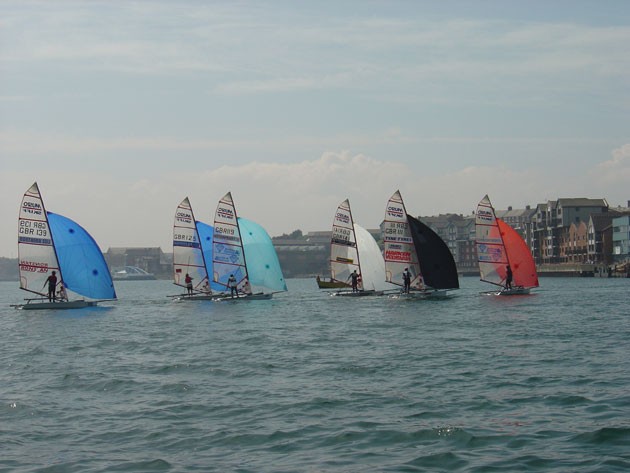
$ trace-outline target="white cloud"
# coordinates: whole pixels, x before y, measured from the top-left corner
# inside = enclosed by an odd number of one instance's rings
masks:
[[[468,167],[455,172],[436,175],[424,175],[399,162],[388,162],[348,151],[336,152],[322,153],[320,158],[292,164],[252,162],[244,165],[194,169],[183,168],[177,173],[164,173],[150,179],[137,179],[118,174],[104,174],[96,178],[93,173],[48,171],[38,172],[3,173],[0,183],[6,196],[0,205],[4,222],[16,218],[21,196],[34,180],[38,181],[48,209],[75,219],[92,233],[104,250],[111,246],[160,246],[166,251],[170,251],[173,214],[178,203],[186,196],[190,198],[197,219],[211,223],[217,202],[226,192],[231,191],[240,215],[258,222],[273,236],[300,228],[303,232],[329,229],[336,206],[348,197],[356,221],[365,227],[375,228],[380,224],[388,198],[397,190],[401,191],[409,213],[423,215],[451,212],[469,214],[487,192],[496,208],[522,207],[562,196],[583,195],[581,191],[588,186],[593,197],[608,197],[607,188],[591,184],[587,175],[584,182],[558,184],[556,176],[542,174],[538,169],[516,170],[507,165],[502,167]],[[0,233],[0,247],[4,255],[15,255],[14,226],[4,225]],[[618,151],[621,157],[616,160],[628,169],[628,150],[625,146]]]

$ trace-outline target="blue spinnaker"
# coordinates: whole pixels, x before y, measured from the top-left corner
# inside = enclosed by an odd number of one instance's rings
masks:
[[[116,294],[110,273],[100,248],[88,232],[78,224],[70,219],[48,211],[48,220],[65,287],[78,294],[91,299],[116,299]]]
[[[282,272],[276,252],[271,239],[263,227],[252,221],[239,217],[238,222],[244,249],[245,257],[250,283],[254,291],[261,290],[265,292],[287,291],[287,287]]]
[[[213,272],[212,267],[213,256],[212,258],[214,229],[211,225],[198,221],[196,221],[197,230],[201,244],[201,248],[204,255],[204,258],[208,275],[211,280],[210,285],[212,291],[219,292],[225,290],[225,286],[217,283],[212,280],[212,276]]]

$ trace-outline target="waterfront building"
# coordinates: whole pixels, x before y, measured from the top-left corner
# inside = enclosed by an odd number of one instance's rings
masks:
[[[566,243],[570,238],[569,231],[572,223],[588,222],[592,214],[602,214],[608,212],[608,204],[605,199],[573,198],[560,198],[554,201],[549,201],[545,204],[539,204],[536,209],[536,213],[534,218],[532,246],[535,250],[534,257],[537,264],[550,264],[567,262]],[[561,254],[561,247],[564,241],[564,254]]]
[[[613,249],[612,247],[613,259],[616,262],[622,262],[630,260],[630,215],[622,215],[612,219],[612,239]]]

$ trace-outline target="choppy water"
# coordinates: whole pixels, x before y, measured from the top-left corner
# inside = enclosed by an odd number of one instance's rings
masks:
[[[630,472],[630,280],[544,279],[536,296],[495,298],[477,294],[488,287],[474,278],[464,278],[456,297],[445,301],[410,301],[375,298],[352,299],[332,298],[317,290],[314,280],[288,280],[290,291],[269,301],[231,303],[171,302],[164,296],[177,292],[168,281],[118,282],[119,301],[109,307],[63,312],[17,311],[8,307],[24,297],[13,282],[0,285],[0,471],[23,472],[178,471],[258,472],[573,471]]]

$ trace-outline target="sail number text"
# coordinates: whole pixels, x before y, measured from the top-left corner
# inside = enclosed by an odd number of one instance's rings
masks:
[[[20,220],[19,230],[19,234],[30,235],[44,236],[48,236],[47,230],[47,226],[45,222],[32,221],[26,220]]]

